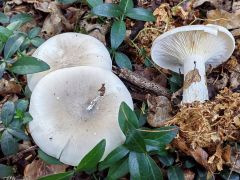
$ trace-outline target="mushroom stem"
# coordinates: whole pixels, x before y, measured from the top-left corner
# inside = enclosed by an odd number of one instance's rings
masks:
[[[204,102],[204,101],[209,99],[208,96],[208,91],[206,81],[205,63],[205,59],[200,56],[191,56],[184,59],[184,79],[183,94],[183,98],[182,103],[191,103],[195,101],[197,101]]]

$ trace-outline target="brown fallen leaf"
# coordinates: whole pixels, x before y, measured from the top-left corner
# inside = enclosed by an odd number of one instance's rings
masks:
[[[212,10],[207,12],[207,23],[220,25],[226,27],[228,29],[235,29],[240,27],[240,14],[234,13],[230,13],[224,10],[216,9],[218,10]]]
[[[199,82],[201,81],[201,77],[199,73],[198,69],[195,69],[190,71],[186,74],[184,82],[183,89],[187,89],[191,84],[195,82]]]
[[[65,171],[68,166],[66,165],[49,165],[47,164],[43,161],[39,159],[40,160],[34,160],[31,164],[27,165],[24,171],[24,179],[27,180],[35,180],[39,178],[39,177],[46,176],[52,174],[60,173],[65,172]]]
[[[219,9],[230,10],[232,8],[232,4],[231,1],[221,0],[194,0],[193,7],[193,8],[197,8],[196,7],[200,6],[206,2],[208,2],[216,8]]]
[[[171,114],[172,109],[171,104],[171,102],[164,96],[151,96],[149,93],[147,96],[147,102],[149,109],[148,115],[147,118],[147,122],[153,127],[161,127],[164,123],[167,120],[172,117]]]
[[[70,31],[73,29],[74,25],[69,23],[68,21],[63,14],[59,6],[58,6],[59,4],[57,2],[53,1],[48,2],[44,1],[45,2],[38,2],[34,3],[34,8],[46,13],[49,13],[43,24],[42,32],[48,37],[58,34],[64,30],[66,31]]]
[[[15,82],[14,81],[10,81],[3,79],[1,79],[0,82],[0,95],[15,94],[19,94],[21,91],[21,86]]]

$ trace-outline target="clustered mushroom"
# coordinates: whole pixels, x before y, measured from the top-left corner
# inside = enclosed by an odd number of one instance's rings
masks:
[[[124,134],[122,133],[118,124],[118,112],[121,102],[124,101],[133,109],[133,104],[131,96],[128,90],[118,77],[112,73],[111,68],[112,62],[107,50],[101,42],[90,36],[77,33],[65,33],[53,37],[48,40],[39,47],[34,54],[34,56],[41,59],[50,65],[51,70],[43,73],[39,73],[28,76],[29,89],[33,90],[30,102],[30,106],[29,110],[33,118],[29,125],[29,130],[35,142],[45,153],[58,159],[62,162],[73,166],[77,165],[86,154],[102,139],[106,139],[106,148],[103,158],[115,148],[124,142],[125,138]]]
[[[169,69],[176,72],[184,72],[183,98],[182,103],[190,103],[196,101],[204,102],[204,101],[209,99],[206,78],[205,66],[208,65],[215,67],[224,62],[230,57],[235,47],[235,42],[234,38],[230,32],[225,28],[221,26],[208,24],[209,25],[196,25],[184,26],[173,29],[161,35],[154,40],[151,50],[151,56],[154,62],[161,67]]]

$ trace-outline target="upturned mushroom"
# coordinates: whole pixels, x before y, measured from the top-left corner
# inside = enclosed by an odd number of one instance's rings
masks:
[[[184,74],[183,98],[182,103],[190,103],[196,101],[204,102],[204,101],[209,99],[206,78],[205,66],[208,65],[215,67],[227,60],[231,55],[235,47],[235,42],[234,38],[230,32],[225,28],[221,26],[208,24],[210,25],[196,25],[184,26],[177,28],[171,30],[161,35],[156,39],[154,41],[151,50],[151,56],[154,62],[161,67],[169,69],[176,72],[183,72]]]
[[[29,125],[30,132],[35,142],[45,153],[58,159],[62,162],[73,166],[77,165],[86,154],[102,139],[106,139],[106,148],[104,157],[115,148],[124,142],[125,136],[121,131],[118,122],[118,113],[121,102],[125,101],[133,109],[133,104],[131,96],[128,90],[118,77],[108,70],[96,67],[83,66],[78,67],[64,68],[51,72],[40,80],[33,91],[30,102],[30,112],[33,118]]]
[[[51,68],[50,70],[35,74],[27,76],[29,89],[33,90],[38,81],[47,74],[52,71],[62,68],[78,66],[93,66],[100,67],[106,69],[110,71],[112,67],[112,61],[108,51],[104,45],[100,41],[95,38],[91,36],[78,33],[68,32],[70,33],[65,33],[57,35],[52,37],[46,41],[34,52],[33,56],[42,60],[49,64]]]

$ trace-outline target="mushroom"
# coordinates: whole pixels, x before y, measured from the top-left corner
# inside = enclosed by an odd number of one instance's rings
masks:
[[[112,67],[112,61],[108,51],[104,45],[100,41],[95,38],[91,36],[78,33],[68,32],[70,33],[65,33],[54,36],[46,41],[34,52],[33,56],[40,59],[44,61],[50,65],[51,69],[47,71],[27,76],[29,89],[33,90],[38,81],[44,76],[50,72],[61,68],[79,66],[95,66],[100,67],[106,69],[110,71]]]
[[[79,66],[77,67],[65,68],[54,71],[42,78],[36,86],[32,94],[30,102],[30,113],[34,119],[29,124],[29,130],[35,142],[45,153],[58,159],[62,162],[73,166],[77,165],[86,154],[102,139],[106,139],[106,148],[104,157],[114,149],[125,141],[125,137],[120,128],[118,122],[118,113],[121,102],[125,102],[133,109],[133,103],[130,93],[120,79],[110,71],[101,68],[88,66]]]
[[[206,78],[205,66],[208,65],[215,67],[227,60],[231,55],[235,47],[235,43],[234,38],[230,32],[226,28],[216,25],[212,25],[196,25],[184,26],[177,28],[171,30],[161,35],[156,39],[154,41],[151,50],[151,56],[154,62],[161,67],[169,69],[176,72],[183,72],[184,74],[183,98],[182,103],[190,103],[196,101],[204,102],[204,101],[209,99]]]

